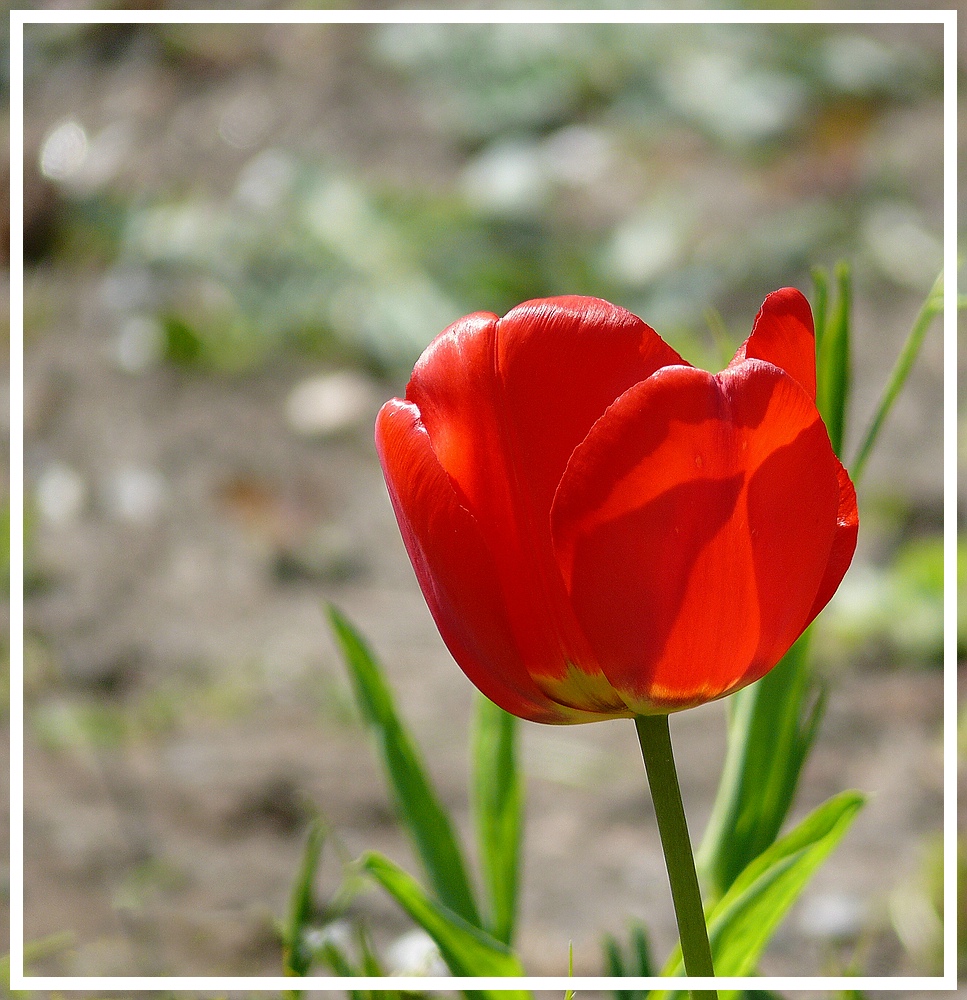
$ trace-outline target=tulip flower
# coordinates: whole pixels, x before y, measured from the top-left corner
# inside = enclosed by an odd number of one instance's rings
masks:
[[[403,398],[388,401],[377,416],[376,445],[404,542],[434,620],[457,663],[483,693],[511,714],[543,723],[577,723],[609,718],[663,715],[728,695],[767,673],[828,602],[851,562],[858,526],[855,490],[833,450],[816,405],[815,347],[811,311],[802,293],[788,287],[767,296],[749,336],[726,369],[714,375],[688,364],[639,318],[600,299],[572,296],[529,301],[500,318],[487,312],[468,315],[441,333],[420,357]]]
[[[834,452],[816,404],[816,363],[812,314],[802,293],[787,287],[767,297],[745,342],[725,369],[715,375],[689,365],[638,317],[599,299],[571,296],[526,302],[501,318],[485,312],[466,316],[441,333],[418,360],[404,398],[387,401],[377,417],[376,446],[402,537],[432,615],[456,662],[484,694],[511,714],[547,724],[634,717],[656,813],[688,976],[714,976],[710,945],[670,740],[667,714],[728,695],[769,672],[827,603],[850,565],[858,529],[855,489]]]

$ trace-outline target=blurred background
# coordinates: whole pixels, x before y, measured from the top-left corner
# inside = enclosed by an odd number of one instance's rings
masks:
[[[466,825],[466,738],[473,691],[438,639],[403,551],[372,447],[372,420],[383,399],[402,394],[411,364],[440,329],[470,310],[503,312],[526,298],[571,292],[603,296],[638,313],[693,363],[718,370],[745,336],[766,293],[792,283],[812,295],[811,269],[848,261],[853,271],[856,387],[845,457],[851,459],[910,326],[942,263],[941,26],[28,25],[25,32],[26,820],[26,933],[31,972],[72,976],[278,974],[282,963],[273,921],[284,913],[310,817],[322,814],[348,859],[374,847],[414,870],[323,617],[330,600],[354,621],[379,653],[447,804]],[[871,803],[785,924],[761,969],[767,974],[940,974],[942,337],[933,329],[863,481],[859,555],[819,630],[820,665],[832,683],[829,712],[804,779],[797,816],[847,786],[873,793]],[[676,938],[666,878],[630,723],[523,728],[528,807],[520,949],[530,975],[563,975],[572,941],[575,975],[602,973],[601,934],[644,919],[660,962]],[[672,718],[689,820],[697,840],[710,810],[725,745],[722,704]],[[375,890],[356,900],[348,917],[366,923],[391,966],[405,968],[403,916]],[[341,858],[327,849],[319,894],[336,891]]]

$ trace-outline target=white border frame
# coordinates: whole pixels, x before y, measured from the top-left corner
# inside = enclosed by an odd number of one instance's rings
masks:
[[[877,23],[942,24],[944,49],[944,267],[947,280],[944,291],[944,668],[944,974],[940,977],[837,977],[687,978],[673,980],[678,989],[833,990],[956,990],[957,754],[957,594],[957,339],[957,221],[957,61],[956,10],[369,10],[280,11],[246,10],[12,10],[10,14],[10,363],[10,598],[10,759],[10,989],[159,990],[286,990],[409,989],[426,991],[536,989],[551,990],[603,990],[671,987],[668,978],[550,977],[515,978],[335,977],[68,977],[24,975],[23,906],[23,410],[23,38],[24,24],[65,23],[536,23],[806,23],[857,24]]]

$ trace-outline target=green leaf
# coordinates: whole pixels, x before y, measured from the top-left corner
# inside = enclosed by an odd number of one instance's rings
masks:
[[[605,950],[607,973],[609,977],[650,977],[656,974],[651,961],[650,950],[644,925],[636,919],[631,926],[631,955],[627,961],[623,955],[621,945],[613,935],[606,935],[603,942]],[[632,990],[611,991],[616,998],[630,1000],[644,1000],[649,994],[648,990]]]
[[[473,789],[480,863],[489,903],[488,930],[494,937],[508,945],[512,943],[517,907],[520,850],[523,823],[522,804],[523,795],[517,759],[517,719],[482,696],[478,700],[473,742]]]
[[[356,968],[338,945],[332,941],[326,941],[318,948],[318,956],[327,963],[337,977],[355,977],[362,973]]]
[[[760,956],[774,932],[813,874],[845,834],[866,799],[856,791],[847,791],[835,796],[812,812],[791,832],[777,841],[742,872],[725,895],[707,914],[710,941],[717,976],[745,976],[753,973]],[[676,949],[662,975],[682,975],[684,971],[680,951]]]
[[[817,282],[817,378],[817,406],[823,418],[835,453],[841,456],[852,381],[851,354],[851,331],[852,285],[850,268],[841,261],[835,268],[836,298],[831,314],[827,315],[827,289],[824,275]],[[814,282],[821,273],[817,271],[814,275]]]
[[[424,929],[436,943],[445,962],[455,976],[500,976],[523,977],[525,973],[518,958],[508,947],[426,894],[422,887],[408,874],[388,859],[378,853],[368,853],[361,861],[363,870],[372,876],[391,895],[416,923]],[[529,995],[525,991],[498,991],[501,995],[514,996],[521,1000]],[[479,992],[478,997],[490,996],[490,992]]]
[[[329,618],[353,679],[356,697],[362,714],[377,736],[384,766],[405,826],[413,840],[431,886],[442,904],[479,928],[481,922],[462,855],[449,817],[441,804],[426,772],[416,748],[396,712],[391,691],[383,678],[381,669],[357,632],[335,608],[328,607]]]
[[[283,962],[285,974],[291,976],[306,976],[311,971],[312,953],[306,944],[306,933],[314,914],[313,885],[326,833],[321,823],[316,820],[310,828],[300,867],[291,894],[288,920],[283,937]]]
[[[829,288],[828,277],[824,269],[815,267],[812,271],[812,276],[814,287],[813,315],[817,357],[822,353],[824,341],[828,309]]]
[[[892,372],[870,424],[859,447],[851,469],[851,474],[854,484],[858,483],[884,423],[910,373],[931,323],[943,310],[943,272],[935,282],[917,316]]]
[[[568,977],[573,979],[573,942],[569,942],[568,951]],[[564,1000],[573,1000],[575,992],[572,988],[565,989]]]
[[[634,975],[645,977],[654,975],[649,945],[644,925],[636,921],[632,928],[632,943],[634,959]]]
[[[609,933],[604,936],[602,943],[605,953],[605,963],[607,976],[613,978],[622,977],[626,975],[625,970],[624,961],[620,945],[616,937]]]
[[[34,963],[70,949],[75,945],[76,937],[72,931],[61,931],[38,940],[23,942],[23,972],[26,976],[31,974],[30,966]],[[0,983],[8,992],[9,996],[17,998],[28,998],[34,995],[34,990],[10,990],[10,955],[3,955],[0,959]]]
[[[364,926],[358,925],[355,929],[356,942],[359,953],[358,964],[354,964],[340,945],[331,939],[324,940],[317,948],[316,956],[328,964],[336,976],[345,977],[383,977],[387,975],[376,956]],[[371,991],[349,991],[353,994],[367,994]],[[383,991],[387,997],[396,994],[389,991]]]
[[[816,735],[825,705],[825,692],[813,679],[809,661],[810,630],[806,631],[774,669],[759,681],[729,698],[728,744],[725,763],[712,813],[695,859],[713,900],[722,896],[748,864],[773,843],[793,804],[800,774]]]
[[[175,316],[169,316],[164,319],[165,351],[166,359],[176,364],[189,366],[197,363],[201,358],[203,351],[202,341],[197,332],[186,322]]]
[[[386,975],[367,933],[365,928],[360,927],[357,934],[361,959],[362,975],[374,977],[382,977]]]

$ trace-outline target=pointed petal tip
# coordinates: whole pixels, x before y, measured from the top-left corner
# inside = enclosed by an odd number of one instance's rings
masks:
[[[767,295],[760,310],[768,308],[776,312],[785,312],[795,314],[809,326],[812,327],[812,315],[809,303],[805,295],[797,288],[790,286],[785,286]]]
[[[394,397],[385,402],[378,411],[374,427],[374,437],[378,456],[385,469],[386,450],[392,440],[421,425],[420,410],[415,404],[407,400]]]
[[[813,316],[808,301],[803,293],[794,287],[784,287],[766,296],[755,319],[750,335],[737,351],[729,366],[731,368],[751,359],[766,361],[780,368],[796,380],[814,401],[816,397],[816,358]]]
[[[808,338],[810,349],[814,352],[814,340],[815,336],[813,315],[807,297],[796,287],[783,287],[766,296],[753,323],[752,336],[770,333],[777,328],[781,328],[784,336],[788,339],[801,339],[804,345]],[[762,360],[772,360],[764,356]]]

